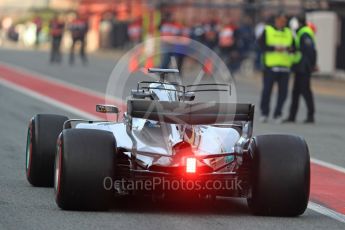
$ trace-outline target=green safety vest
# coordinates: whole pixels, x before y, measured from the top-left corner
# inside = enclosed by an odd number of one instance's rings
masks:
[[[160,32],[158,28],[161,21],[161,13],[157,10],[149,12],[146,12],[143,17],[142,28],[143,26],[142,35],[142,40],[145,40],[151,36],[153,37],[151,38],[158,37]],[[148,57],[147,58],[146,52],[141,52],[140,59],[140,63],[144,63],[146,62]],[[155,39],[153,41],[155,42],[154,47],[154,53],[159,53],[160,46],[157,41],[159,40]],[[158,55],[154,55],[154,66],[158,66],[160,62],[160,56]],[[154,31],[150,31],[151,28],[155,29],[154,30]],[[149,34],[151,33],[153,32],[153,34]]]
[[[298,64],[301,60],[302,59],[302,55],[300,51],[300,46],[301,38],[304,34],[308,34],[310,36],[314,43],[315,45],[315,36],[313,31],[310,27],[306,26],[305,26],[298,30],[298,31],[296,35],[295,42],[295,46],[296,44],[297,51],[294,56],[294,64]]]
[[[292,31],[288,28],[286,27],[282,30],[278,30],[273,27],[269,25],[265,27],[266,40],[265,41],[267,46],[279,47],[283,47],[290,48],[293,44],[293,36]],[[292,66],[294,57],[289,52],[285,52],[267,51],[264,55],[264,64],[268,67],[285,67],[289,68]]]

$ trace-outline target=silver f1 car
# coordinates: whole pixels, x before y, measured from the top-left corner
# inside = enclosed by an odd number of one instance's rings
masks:
[[[289,135],[265,135],[252,137],[253,127],[254,105],[250,104],[208,102],[193,102],[197,93],[204,91],[229,91],[228,84],[213,84],[183,85],[166,81],[166,75],[179,71],[172,69],[149,69],[149,72],[160,74],[160,80],[139,82],[136,89],[132,90],[127,101],[127,110],[123,115],[122,121],[90,121],[70,119],[64,116],[47,114],[38,114],[31,119],[28,130],[26,157],[26,177],[33,186],[54,186],[56,203],[60,208],[72,210],[107,209],[113,196],[132,195],[148,195],[160,197],[173,197],[180,193],[187,194],[200,198],[215,198],[219,196],[246,198],[250,209],[256,214],[279,216],[298,216],[304,212],[308,204],[310,181],[310,159],[307,144],[301,137]],[[105,113],[119,113],[118,107],[107,105],[97,105],[95,110]]]

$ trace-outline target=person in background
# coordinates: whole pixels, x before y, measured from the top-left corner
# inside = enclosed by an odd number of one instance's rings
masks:
[[[142,36],[142,22],[141,18],[138,18],[134,20],[128,25],[128,31],[127,31],[129,39],[130,39],[131,45],[132,46],[138,45],[141,40]]]
[[[180,22],[182,23],[177,23],[177,25],[179,28],[180,33],[178,34],[178,38],[175,44],[174,49],[175,56],[177,64],[177,68],[179,69],[180,75],[181,76],[183,76],[183,66],[185,59],[186,55],[187,57],[190,51],[188,46],[190,41],[189,39],[190,37],[191,31],[186,22]]]
[[[232,61],[235,57],[236,59],[237,47],[237,26],[234,25],[231,19],[232,18],[227,18],[224,23],[219,32],[219,37],[218,44],[220,55],[222,59],[230,70],[232,70],[233,64],[232,66]]]
[[[262,70],[262,52],[257,42],[262,35],[262,34],[265,29],[265,25],[266,25],[264,21],[259,21],[255,26],[254,30],[255,38],[255,49],[256,53],[255,68],[258,70]]]
[[[162,38],[161,47],[162,53],[161,68],[169,68],[170,62],[172,57],[176,58],[177,69],[178,68],[180,72],[181,70],[184,56],[182,51],[180,50],[185,48],[180,46],[185,45],[183,44],[183,40],[185,40],[182,35],[183,33],[183,25],[179,23],[178,22],[174,17],[174,15],[169,14],[171,15],[167,15],[167,17],[163,22],[160,27],[160,30]]]
[[[80,43],[80,56],[82,61],[84,65],[87,65],[88,61],[85,51],[86,45],[86,37],[88,30],[89,26],[88,25],[88,21],[86,18],[79,16],[81,15],[76,15],[78,16],[70,23],[69,28],[71,32],[72,39],[72,43],[70,51],[70,57],[69,61],[70,65],[73,65],[75,60],[74,55],[74,50],[77,43]]]
[[[2,40],[2,45],[4,45],[4,44],[9,38],[9,32],[11,27],[12,29],[13,23],[13,19],[10,17],[5,17],[0,21],[1,25],[1,31],[0,35]]]
[[[205,30],[204,26],[200,20],[196,17],[192,19],[193,23],[193,26],[191,27],[190,34],[191,39],[203,44],[205,43]]]
[[[263,74],[263,88],[261,98],[261,112],[262,116],[259,120],[264,123],[268,122],[270,101],[272,89],[275,82],[278,82],[278,97],[276,107],[274,113],[274,118],[276,123],[280,123],[283,121],[282,116],[282,109],[286,99],[288,91],[288,86],[290,71],[292,64],[292,59],[294,50],[294,40],[292,31],[287,26],[287,19],[284,13],[281,12],[275,16],[273,25],[266,25],[264,30],[258,42],[263,54],[264,73]]]
[[[242,22],[238,30],[238,35],[239,39],[238,40],[238,49],[241,56],[240,59],[243,60],[249,57],[251,53],[255,51],[255,34],[252,19],[249,15],[244,15],[242,19]]]
[[[0,46],[2,46],[3,42],[3,29],[4,31],[2,23],[3,20],[0,16]]]
[[[204,32],[205,30],[204,43],[205,45],[212,50],[213,50],[217,47],[218,41],[219,28],[219,24],[217,18],[215,14],[213,14],[213,17],[208,21],[204,24]]]
[[[218,20],[217,15],[214,11],[211,17],[204,25],[205,36],[204,37],[204,45],[208,47],[208,48],[212,50],[217,51],[218,46],[219,32],[219,24]],[[211,56],[206,57],[203,61],[203,71],[207,74],[211,76],[214,72],[215,71],[214,67],[214,63],[215,57],[214,58],[212,54]]]
[[[295,56],[293,70],[295,74],[293,89],[292,94],[292,99],[288,118],[283,122],[289,123],[295,122],[296,116],[298,110],[299,100],[300,94],[304,98],[307,108],[307,116],[303,123],[314,123],[315,121],[314,117],[315,109],[313,96],[310,83],[311,79],[311,74],[316,68],[317,53],[316,51],[314,33],[312,29],[307,25],[305,15],[298,17],[298,22],[299,26],[296,32],[296,36],[295,41],[297,51]]]
[[[58,16],[59,15],[55,15],[53,19],[50,22],[49,26],[50,30],[51,42],[51,48],[50,63],[55,63],[53,62],[60,63],[61,63],[61,54],[60,50],[61,42],[64,30],[65,24]]]
[[[35,16],[33,20],[34,25],[35,23],[36,29],[36,37],[35,44],[37,48],[39,45],[39,41],[43,23],[42,20],[40,16]]]

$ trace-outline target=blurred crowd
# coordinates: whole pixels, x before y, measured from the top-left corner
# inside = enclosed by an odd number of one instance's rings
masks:
[[[80,56],[83,64],[87,65],[86,46],[86,36],[89,29],[88,17],[72,13],[74,14],[64,15],[54,14],[53,17],[48,18],[43,18],[37,14],[31,18],[15,24],[11,17],[6,17],[0,20],[0,45],[2,46],[15,44],[21,47],[30,47],[39,48],[40,46],[44,46],[50,42],[50,63],[61,63],[62,60],[61,49],[62,42],[66,46],[69,51],[69,62],[72,66],[75,61],[75,52],[76,46],[78,43]]]
[[[160,64],[162,68],[168,68],[171,56],[174,56],[179,70],[182,71],[184,58],[190,54],[188,39],[183,38],[189,38],[202,44],[214,51],[218,54],[229,68],[231,70],[235,72],[240,68],[242,61],[249,58],[256,59],[256,54],[258,50],[255,44],[255,26],[251,16],[245,15],[239,23],[235,23],[230,17],[220,20],[217,15],[211,15],[207,21],[203,21],[196,17],[189,22],[181,21],[173,14],[165,14],[158,26],[162,39],[161,50],[163,54]],[[143,22],[139,18],[128,25],[128,33],[129,41],[133,44],[140,43],[143,37],[142,34],[144,32],[142,28]],[[168,39],[172,36],[176,37],[172,42]]]
[[[316,27],[306,20],[306,14],[288,16],[282,11],[270,17],[267,21],[254,24],[250,15],[244,15],[238,23],[231,19],[231,15],[220,20],[218,15],[211,15],[206,22],[195,18],[189,23],[180,20],[173,14],[166,14],[158,27],[161,38],[161,57],[160,64],[161,68],[169,68],[172,60],[176,61],[176,65],[182,77],[184,58],[194,56],[190,44],[192,40],[200,43],[217,53],[232,73],[239,71],[246,60],[251,59],[252,67],[263,71],[263,86],[260,105],[261,113],[261,122],[267,123],[270,115],[270,101],[273,87],[276,83],[278,87],[277,100],[273,116],[276,123],[295,123],[300,97],[305,100],[307,107],[307,115],[304,123],[315,123],[314,113],[315,109],[313,95],[311,89],[311,73],[317,69],[317,54],[315,40]],[[128,35],[132,43],[139,43],[142,36],[141,21],[137,20],[128,26]],[[295,75],[290,108],[288,117],[284,120],[282,112],[288,93],[289,80],[291,73]],[[203,71],[212,76],[212,54],[210,58],[202,60]],[[242,69],[248,70],[248,66],[244,66]]]
[[[273,25],[275,20],[275,14],[262,20],[254,20],[251,14],[243,14],[240,20],[234,20],[231,15],[221,18],[216,14],[210,14],[207,20],[202,20],[198,17],[194,17],[192,20],[188,21],[183,20],[173,13],[169,13],[163,15],[156,29],[162,37],[160,47],[162,54],[159,65],[163,68],[168,68],[171,63],[171,60],[175,60],[177,68],[182,72],[185,58],[192,56],[192,52],[190,48],[190,39],[200,43],[217,53],[227,66],[231,72],[235,73],[239,71],[242,73],[249,71],[251,75],[255,70],[263,70],[265,66],[262,59],[263,46],[260,41],[267,25]],[[139,18],[128,24],[127,29],[127,33],[128,39],[124,37],[124,43],[134,45],[139,43],[146,38],[143,19]],[[290,16],[286,15],[286,27],[290,28],[294,34],[298,28],[297,16]],[[315,25],[308,23],[308,26],[315,32],[316,30]],[[205,72],[212,75],[211,70],[206,68]],[[207,65],[206,60],[202,65]],[[168,38],[173,36],[173,40]]]
[[[164,68],[168,67],[172,56],[174,56],[178,67],[182,73],[182,70],[186,55],[189,56],[188,42],[184,38],[189,38],[204,45],[217,53],[232,72],[236,72],[240,70],[241,72],[258,70],[262,68],[260,53],[260,49],[256,41],[260,36],[269,20],[263,21],[254,21],[252,15],[244,14],[240,20],[234,20],[231,16],[220,18],[216,13],[211,13],[207,20],[202,20],[196,16],[191,20],[187,21],[171,12],[160,15],[159,22],[155,24],[155,28],[145,28],[145,18],[138,18],[126,22],[116,21],[116,15],[109,14],[104,16],[99,25],[99,48],[107,50],[116,49],[127,49],[141,42],[148,37],[151,29],[158,32],[150,35],[157,36],[175,36],[182,37],[171,42],[162,40],[161,49],[164,54],[159,62],[153,64],[158,65]],[[78,43],[80,57],[83,63],[87,64],[86,48],[87,42],[87,33],[89,29],[88,17],[76,14],[68,15],[59,15],[55,14],[48,24],[39,16],[33,16],[32,19],[15,24],[10,17],[2,18],[0,24],[0,45],[9,40],[28,47],[37,47],[50,41],[51,56],[50,59],[51,63],[61,63],[61,48],[67,49],[69,53],[69,63],[73,65],[75,58],[74,51]],[[96,42],[92,40],[88,43]]]

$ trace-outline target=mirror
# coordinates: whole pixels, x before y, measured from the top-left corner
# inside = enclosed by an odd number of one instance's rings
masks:
[[[119,109],[116,106],[112,105],[107,105],[97,104],[96,107],[96,111],[102,113],[114,113],[118,114],[119,113]]]

